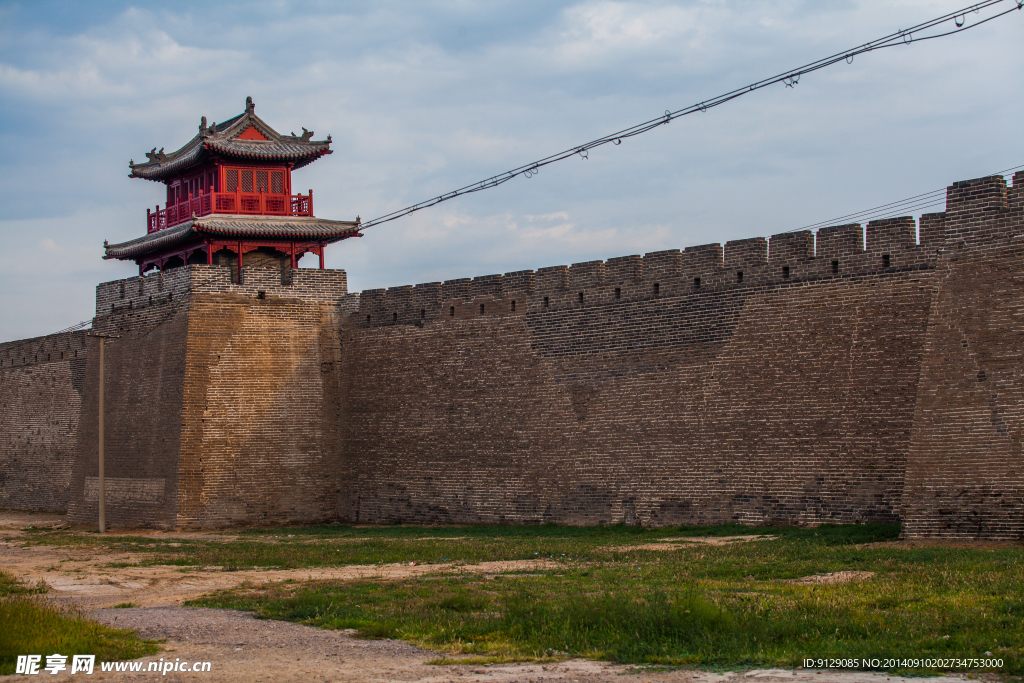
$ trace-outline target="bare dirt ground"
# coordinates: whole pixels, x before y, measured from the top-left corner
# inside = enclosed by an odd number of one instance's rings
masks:
[[[700,537],[667,537],[651,543],[627,546],[617,546],[613,549],[620,551],[641,550],[666,551],[681,548],[688,544],[693,544],[713,546],[722,546],[768,540],[774,540],[775,536],[753,535],[740,536]]]
[[[392,640],[362,640],[342,631],[329,631],[285,622],[254,619],[251,615],[234,611],[181,607],[182,602],[212,591],[235,587],[246,581],[261,583],[279,580],[401,578],[451,571],[485,574],[548,568],[552,564],[545,560],[482,563],[444,569],[435,565],[378,565],[302,570],[237,571],[185,570],[175,567],[109,567],[110,563],[136,561],[132,554],[41,546],[19,547],[24,529],[61,526],[65,519],[59,515],[0,511],[0,567],[28,582],[44,581],[51,587],[47,597],[74,602],[100,622],[137,631],[142,638],[165,640],[163,653],[142,659],[144,670],[150,661],[211,661],[209,673],[102,673],[98,670],[84,680],[138,681],[146,680],[247,682],[252,681],[335,681],[436,683],[458,681],[495,683],[569,681],[584,683],[622,683],[699,681],[703,683],[764,682],[910,683],[910,679],[871,673],[804,670],[773,670],[718,673],[691,670],[657,671],[578,659],[555,663],[465,664],[427,665],[441,654]],[[151,535],[166,538],[235,538],[228,534],[181,532],[132,531],[131,535]],[[47,681],[79,680],[79,674],[44,674]],[[120,603],[135,603],[135,608],[112,608]],[[743,543],[752,537],[716,540]],[[0,680],[27,680],[17,674]]]
[[[813,575],[790,580],[783,581],[800,585],[820,585],[846,583],[862,581],[868,580],[874,576],[874,572],[866,571],[841,571],[827,574]]]

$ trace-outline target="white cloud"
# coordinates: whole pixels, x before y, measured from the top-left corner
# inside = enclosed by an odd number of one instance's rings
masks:
[[[787,0],[756,0],[750,3],[666,2],[375,3],[342,7],[280,3],[199,3],[159,7],[110,4],[68,5],[72,17],[48,17],[43,5],[0,10],[0,229],[7,240],[0,261],[0,335],[8,339],[65,327],[89,315],[95,282],[131,274],[132,266],[99,260],[103,240],[122,241],[142,234],[144,209],[163,199],[160,185],[126,178],[126,164],[154,146],[175,149],[194,135],[201,114],[218,121],[240,112],[246,95],[255,97],[258,113],[282,132],[306,128],[333,135],[336,153],[295,174],[296,187],[314,187],[318,215],[368,219],[472,182],[958,7],[945,1],[798,3]],[[1024,52],[1019,36],[1024,11],[952,38],[859,57],[852,64],[805,76],[797,88],[760,91],[709,112],[672,123],[628,142],[545,168],[539,176],[455,200],[377,228],[328,249],[328,265],[348,269],[353,290],[501,272],[768,234],[900,198],[1021,162],[1024,153],[1016,131],[1024,86],[1014,70]],[[58,277],[77,307],[51,319]]]

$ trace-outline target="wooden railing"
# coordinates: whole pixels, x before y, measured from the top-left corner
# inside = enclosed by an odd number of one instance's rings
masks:
[[[282,195],[265,193],[225,192],[202,193],[197,197],[191,197],[176,204],[169,204],[162,210],[157,206],[155,211],[147,208],[147,232],[152,233],[184,222],[195,216],[202,216],[214,213],[291,216],[313,216],[312,189],[308,195]]]

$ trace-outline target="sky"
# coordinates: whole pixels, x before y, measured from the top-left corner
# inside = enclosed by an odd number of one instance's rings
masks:
[[[96,284],[138,274],[134,263],[102,260],[104,239],[116,244],[145,234],[145,209],[164,201],[163,185],[128,177],[128,163],[154,147],[175,150],[196,134],[201,115],[219,122],[243,112],[246,95],[254,97],[256,113],[279,132],[314,130],[316,140],[332,134],[334,153],[293,174],[293,187],[314,190],[316,215],[325,218],[363,221],[963,7],[966,0],[813,0],[637,2],[527,0],[376,2],[12,2],[0,0],[0,315],[0,342],[48,334],[92,317]],[[346,269],[352,291],[507,272],[779,233],[1023,164],[1024,10],[951,37],[875,52],[801,78],[796,87],[771,86],[704,113],[682,118],[636,138],[546,167],[539,173],[366,230],[365,236],[327,247],[326,267]],[[989,15],[967,13],[968,24]],[[317,267],[311,254],[300,265]]]

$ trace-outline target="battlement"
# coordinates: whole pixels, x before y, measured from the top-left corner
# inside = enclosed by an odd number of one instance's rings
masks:
[[[899,218],[879,220],[869,222],[866,231],[866,239],[867,251],[872,254],[879,255],[910,248],[916,245],[916,231],[917,227],[912,217],[901,217]]]
[[[78,359],[85,359],[87,351],[87,329],[72,332],[58,333],[44,336],[8,342],[0,344],[0,370]]]
[[[95,329],[111,333],[125,328],[130,317],[132,329],[145,328],[147,324],[160,322],[171,308],[195,294],[232,293],[255,298],[275,297],[290,298],[319,303],[338,303],[348,298],[346,271],[339,270],[293,269],[288,284],[282,283],[281,272],[276,268],[247,267],[244,272],[243,283],[231,282],[231,268],[224,266],[190,265],[151,274],[102,283],[97,286]]]
[[[172,299],[177,295],[184,295],[189,292],[206,293],[235,292],[243,295],[256,296],[261,292],[266,296],[276,296],[321,302],[338,300],[348,294],[346,271],[339,270],[293,269],[288,283],[283,283],[279,268],[246,267],[242,283],[231,282],[231,268],[224,266],[191,265],[151,274],[102,283],[97,286],[96,315],[105,315],[126,308],[133,309],[164,298]]]
[[[724,254],[724,265],[727,270],[742,270],[746,268],[754,268],[767,264],[768,258],[768,239],[761,237],[757,237],[726,242]]]
[[[808,230],[730,241],[723,246],[716,243],[614,258],[514,272],[362,292],[359,296],[359,325],[414,324],[501,314],[518,314],[685,295],[743,287],[778,286],[819,279],[868,275],[934,267],[939,252],[949,241],[980,240],[1021,232],[1023,173],[1017,173],[1011,188],[998,176],[956,183],[947,190],[947,202],[952,212],[923,214],[919,222],[910,216],[824,227],[815,232]]]
[[[838,259],[863,253],[864,249],[864,234],[861,225],[856,223],[820,228],[816,236],[816,256],[825,259]]]
[[[775,286],[823,278],[845,277],[934,267],[937,241],[944,238],[944,214],[929,214],[922,218],[926,244],[916,244],[917,224],[912,217],[874,221],[865,226],[852,224],[822,228],[817,234],[805,231],[726,242],[725,247],[717,243],[614,258],[530,270],[363,291],[359,295],[358,318],[353,321],[362,326],[415,324],[492,315],[520,314],[629,301],[689,295],[734,288]]]

